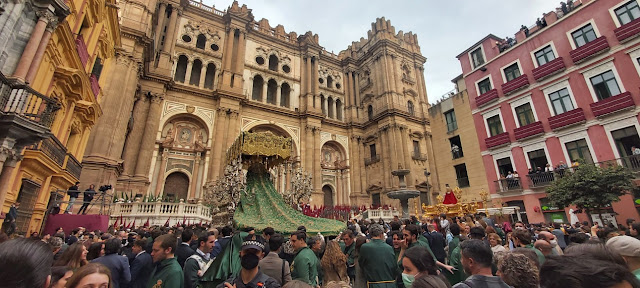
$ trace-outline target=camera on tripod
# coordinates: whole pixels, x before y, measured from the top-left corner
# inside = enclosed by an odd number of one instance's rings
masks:
[[[99,191],[103,193],[105,193],[107,191],[112,189],[112,185],[110,184],[106,185],[103,185],[99,187]]]

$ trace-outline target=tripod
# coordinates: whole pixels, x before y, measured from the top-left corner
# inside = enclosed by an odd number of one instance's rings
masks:
[[[97,198],[92,200],[87,210],[90,210],[95,204],[96,203],[101,203],[100,209],[99,211],[99,215],[103,215],[104,214],[105,202],[106,198],[105,197],[106,193],[107,195],[106,191],[100,191],[100,193]],[[95,192],[94,192],[94,193],[98,194]]]

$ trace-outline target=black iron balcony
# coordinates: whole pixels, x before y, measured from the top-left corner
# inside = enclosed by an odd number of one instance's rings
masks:
[[[36,91],[27,85],[7,78],[0,72],[0,110],[5,114],[16,115],[31,122],[39,125],[47,129],[51,127],[57,111],[60,107],[57,101],[42,94]]]
[[[496,189],[499,193],[514,192],[518,192],[522,191],[522,187],[521,178],[519,177],[512,177],[514,178],[509,178],[501,179],[494,181],[495,186],[496,184]]]
[[[67,156],[67,161],[65,169],[68,173],[77,179],[79,179],[81,174],[82,166],[80,163],[72,154],[68,153]]]
[[[67,150],[64,146],[54,135],[49,138],[45,139],[40,142],[26,148],[29,150],[40,151],[54,162],[60,167],[62,168],[64,164],[66,153],[67,155]]]
[[[425,161],[427,160],[427,156],[426,154],[414,151],[413,153],[412,151],[412,159],[415,160],[421,161]]]
[[[365,165],[370,165],[376,163],[380,161],[380,157],[379,155],[375,155],[369,158],[365,158]]]

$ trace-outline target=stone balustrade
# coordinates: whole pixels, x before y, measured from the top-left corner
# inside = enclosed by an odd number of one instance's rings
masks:
[[[180,201],[179,203],[167,202],[137,202],[127,203],[119,201],[113,204],[110,220],[110,225],[122,217],[125,223],[132,223],[135,221],[136,226],[142,226],[149,218],[149,225],[164,225],[169,220],[170,227],[185,220],[188,223],[199,224],[200,222],[205,223],[211,223],[212,220],[211,211],[209,207],[200,202],[195,204],[187,203]]]

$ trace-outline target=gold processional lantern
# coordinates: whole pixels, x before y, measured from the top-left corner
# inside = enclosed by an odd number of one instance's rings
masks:
[[[458,200],[458,204],[443,204],[444,197],[441,195],[436,196],[438,204],[434,205],[427,205],[424,203],[422,204],[423,216],[429,218],[440,215],[441,214],[445,214],[450,217],[456,217],[454,216],[462,217],[467,214],[476,214],[478,207],[478,202],[464,202],[462,191],[459,187],[455,187],[452,191]],[[483,201],[486,198],[481,191],[479,196],[483,197]],[[484,194],[489,195],[485,191]],[[483,207],[487,207],[484,204]]]

